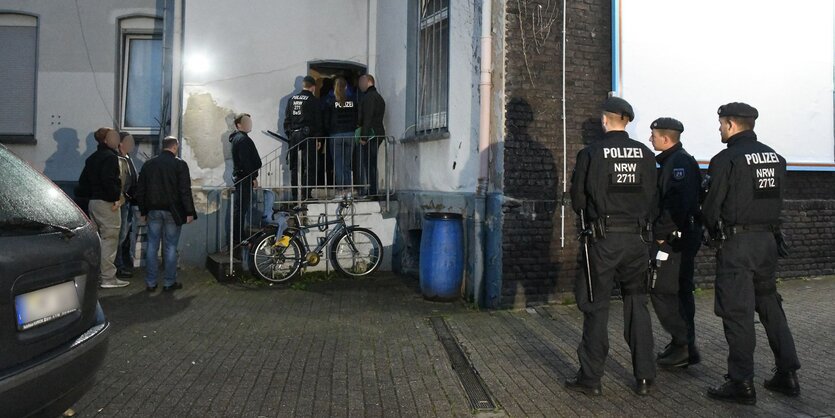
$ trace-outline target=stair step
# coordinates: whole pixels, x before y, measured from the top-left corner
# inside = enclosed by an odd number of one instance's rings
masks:
[[[229,266],[229,253],[214,253],[207,256],[206,267],[215,278],[220,283],[232,281],[228,276]],[[235,270],[240,272],[241,266],[241,261],[235,257],[233,260]]]

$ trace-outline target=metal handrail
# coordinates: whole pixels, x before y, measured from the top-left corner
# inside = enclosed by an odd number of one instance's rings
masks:
[[[277,194],[274,204],[330,203],[335,202],[328,193],[340,188],[346,188],[351,191],[361,188],[373,189],[371,181],[377,182],[377,178],[371,175],[371,148],[367,149],[367,157],[364,174],[359,172],[358,168],[363,168],[362,156],[360,151],[360,167],[355,167],[354,148],[359,139],[365,139],[377,146],[373,169],[375,174],[380,157],[383,159],[383,190],[369,197],[384,198],[387,211],[394,191],[395,156],[396,142],[393,136],[329,137],[318,136],[305,138],[286,148],[287,154],[282,153],[285,147],[280,147],[261,157],[262,167],[256,171],[235,179],[231,185],[225,183],[214,186],[199,186],[193,188],[207,191],[206,210],[208,214],[212,203],[216,203],[218,210],[223,207],[223,202],[227,193],[229,197],[228,238],[230,261],[230,274],[232,274],[233,250],[242,244],[234,242],[235,228],[234,190],[244,181],[251,181],[257,172],[260,182],[258,189],[265,189]],[[312,163],[316,171],[313,176],[313,185],[304,180],[302,170],[297,165],[295,186],[286,184],[281,174],[288,159],[292,152],[296,153],[297,162],[302,162],[306,168],[310,168],[311,162],[303,153],[306,147],[313,141],[321,141],[324,149],[314,151],[327,154],[329,144],[334,138],[345,139],[351,138],[350,153],[350,171],[354,175],[347,185],[327,184],[327,173],[325,173],[324,184],[319,184],[318,168],[326,168],[331,162],[326,161],[324,167],[319,167],[318,161]],[[228,228],[220,228],[220,222],[226,217],[218,216],[215,226],[216,246],[215,252],[220,250],[222,231]],[[252,208],[256,200],[255,193],[251,193],[250,197],[248,219],[244,224],[254,225]],[[325,199],[304,199],[305,195],[316,190],[325,190]],[[289,200],[280,194],[288,191],[295,192],[295,197]],[[257,233],[246,237],[241,233],[242,242],[251,240]],[[358,184],[354,178],[358,174],[366,180]],[[209,236],[211,223],[207,221],[207,237]],[[275,173],[279,174],[279,184],[275,184]],[[263,208],[263,212],[272,212],[274,208]],[[217,202],[212,199],[212,193],[217,193]],[[306,174],[307,180],[311,179],[310,174]],[[207,238],[207,252],[210,244]],[[314,154],[318,160],[319,154]]]

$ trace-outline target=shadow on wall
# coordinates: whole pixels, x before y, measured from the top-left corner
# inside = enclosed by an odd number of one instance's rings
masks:
[[[64,127],[58,129],[53,132],[53,138],[56,143],[56,151],[45,161],[44,174],[53,181],[77,181],[84,166],[85,161],[95,150],[97,145],[92,133],[88,134],[85,141],[86,145],[83,155],[81,152],[81,142],[77,130],[73,128]]]
[[[554,294],[563,264],[556,259],[560,251],[560,235],[557,190],[559,184],[554,152],[543,144],[555,138],[538,137],[533,133],[536,111],[525,97],[513,97],[507,103],[507,113],[505,151],[505,174],[504,231],[502,243],[503,263],[503,305],[513,305],[522,302],[535,303],[547,301],[548,296]]]

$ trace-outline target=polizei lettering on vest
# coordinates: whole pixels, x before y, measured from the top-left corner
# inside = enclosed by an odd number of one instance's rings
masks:
[[[604,148],[604,158],[608,159],[611,158],[615,159],[632,158],[643,158],[642,148]]]
[[[778,163],[779,161],[777,154],[774,152],[760,152],[762,153],[745,154],[746,161],[747,165],[758,164],[763,164]]]

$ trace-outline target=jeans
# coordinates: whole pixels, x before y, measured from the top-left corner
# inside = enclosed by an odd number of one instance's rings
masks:
[[[125,241],[127,240],[132,224],[131,220],[132,216],[132,207],[129,203],[125,203],[121,208],[121,225],[119,233],[117,251],[114,264],[118,271],[132,271],[133,267],[132,260],[132,253],[125,254]]]
[[[158,259],[157,254],[159,250],[161,239],[164,239],[163,253],[164,267],[164,286],[170,286],[176,283],[177,261],[177,248],[181,230],[181,226],[176,224],[173,217],[169,211],[152,210],[148,212],[147,221],[147,230],[148,244],[146,258],[146,282],[147,286],[152,287],[157,285],[158,265]]]
[[[334,134],[331,147],[333,160],[334,180],[334,185],[339,186],[346,186],[351,184],[351,175],[353,148],[353,144],[354,132],[343,132]]]
[[[252,178],[245,178],[236,184],[233,204],[234,208],[234,217],[235,221],[234,228],[234,241],[236,245],[244,239],[249,238],[250,234],[248,230],[244,231],[251,224],[250,220],[251,216],[247,216],[251,213],[253,187]]]

